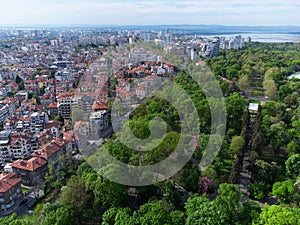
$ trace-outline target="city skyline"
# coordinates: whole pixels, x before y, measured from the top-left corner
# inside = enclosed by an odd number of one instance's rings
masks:
[[[181,24],[202,24],[239,25],[258,26],[256,25],[270,26],[299,25],[300,15],[298,14],[300,7],[300,3],[290,0],[284,2],[277,0],[250,0],[245,3],[235,0],[223,0],[219,1],[213,0],[188,1],[184,0],[176,0],[171,2],[164,0],[159,1],[155,0],[151,1],[146,0],[142,1],[130,0],[126,1],[114,0],[103,0],[99,1],[95,0],[89,0],[85,1],[79,0],[56,0],[50,1],[28,0],[26,1],[14,0],[2,2],[3,11],[0,16],[1,25],[104,25],[138,25]]]

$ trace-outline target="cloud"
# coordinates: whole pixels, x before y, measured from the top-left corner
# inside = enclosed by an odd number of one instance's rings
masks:
[[[236,0],[191,0],[175,0],[171,1],[163,0],[142,1],[130,0],[103,0],[99,1],[95,0],[51,0],[53,1],[30,0],[24,1],[12,0],[3,2],[1,8],[4,9],[0,15],[0,20],[4,24],[38,24],[42,23],[53,24],[163,24],[188,23],[195,24],[204,23],[215,24],[217,23],[235,25],[233,24],[258,25],[261,23],[275,24],[289,24],[294,25],[300,21],[299,11],[300,7],[299,3],[293,0],[286,0],[283,4],[283,0],[250,0],[243,2]],[[264,15],[268,15],[267,18],[262,19]],[[280,17],[276,16],[280,14]]]

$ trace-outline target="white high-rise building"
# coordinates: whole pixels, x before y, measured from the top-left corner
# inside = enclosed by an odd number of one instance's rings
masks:
[[[194,60],[195,56],[195,53],[193,47],[191,50],[191,60]]]
[[[241,35],[235,35],[233,39],[232,37],[229,42],[228,49],[240,49],[244,47],[245,43],[244,37],[243,39]]]

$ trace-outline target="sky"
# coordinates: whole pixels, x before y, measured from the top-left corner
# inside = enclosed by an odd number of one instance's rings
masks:
[[[139,0],[141,1],[133,0],[1,0],[0,25],[104,25],[155,25],[162,24],[166,25],[173,24],[201,24],[240,25],[300,25],[300,4],[299,0],[196,0]]]

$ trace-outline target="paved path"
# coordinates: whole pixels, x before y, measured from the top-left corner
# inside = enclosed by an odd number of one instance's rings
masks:
[[[243,194],[243,196],[240,201],[240,202],[244,202],[245,201],[249,198],[249,194],[248,189],[247,189],[250,184],[251,180],[250,161],[250,155],[252,140],[252,129],[254,122],[250,120],[248,124],[248,127],[246,133],[246,147],[244,148],[242,164],[242,167],[240,171],[237,183],[239,185],[240,189]]]

